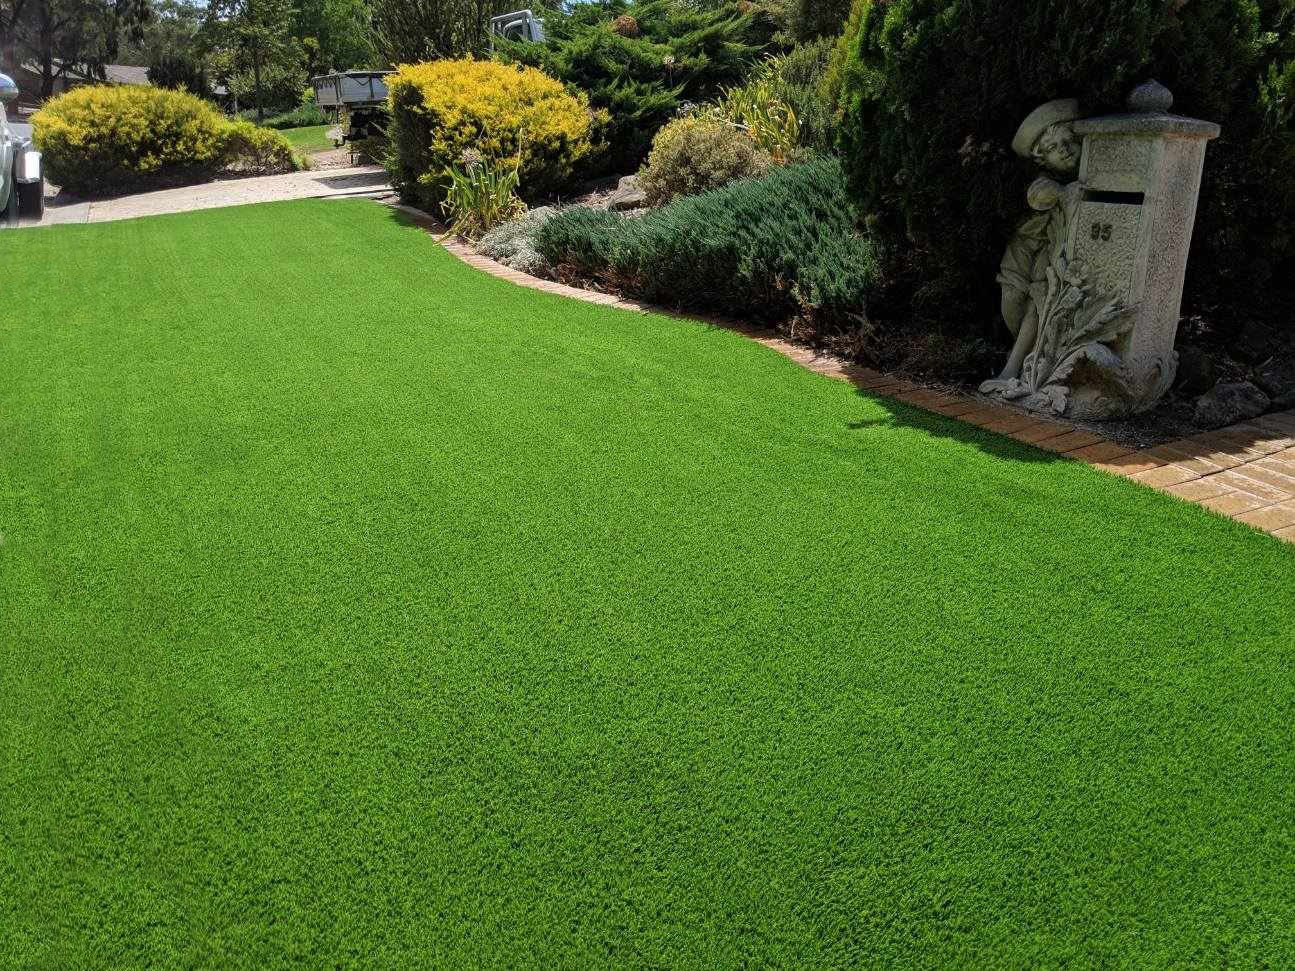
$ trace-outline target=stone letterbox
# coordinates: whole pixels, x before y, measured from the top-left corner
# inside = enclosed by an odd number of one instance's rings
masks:
[[[1112,346],[1122,362],[1135,410],[1150,407],[1172,383],[1177,363],[1174,343],[1207,141],[1220,134],[1218,124],[1169,114],[1173,96],[1161,85],[1148,81],[1129,95],[1129,113],[1076,120],[1073,131],[1083,140],[1079,174],[1079,199],[1069,227],[1069,259],[1085,268],[1088,286],[1097,293],[1113,295],[1134,313],[1132,324]]]

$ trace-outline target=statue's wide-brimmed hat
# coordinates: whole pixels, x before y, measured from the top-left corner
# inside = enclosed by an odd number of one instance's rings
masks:
[[[1078,99],[1070,98],[1050,101],[1033,110],[1020,125],[1012,141],[1012,148],[1015,153],[1026,158],[1030,158],[1035,142],[1050,125],[1077,120],[1080,116]]]

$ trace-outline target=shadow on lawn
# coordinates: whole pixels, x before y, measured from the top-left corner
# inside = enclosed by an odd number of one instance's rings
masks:
[[[384,202],[389,217],[400,226],[409,227],[416,227],[438,236],[446,233],[446,227],[430,214],[410,208],[403,208],[398,205]]]
[[[371,171],[338,175],[321,175],[311,177],[318,183],[331,189],[381,188],[387,185],[390,177],[384,168]]]
[[[868,431],[903,427],[924,432],[933,438],[943,438],[974,446],[985,453],[1002,459],[1020,462],[1047,463],[1062,461],[1063,456],[1015,440],[1006,436],[969,423],[920,408],[856,385],[856,393],[870,403],[886,410],[887,414],[884,418],[862,419],[845,423],[853,431]]]

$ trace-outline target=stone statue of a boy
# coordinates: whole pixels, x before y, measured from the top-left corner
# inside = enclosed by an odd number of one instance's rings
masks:
[[[1006,248],[997,278],[1002,290],[1001,309],[1004,321],[1016,341],[999,378],[982,383],[981,392],[1006,391],[1021,375],[1022,367],[1038,336],[1039,312],[1047,287],[1047,270],[1055,253],[1066,245],[1068,226],[1081,193],[1080,183],[1072,181],[1065,185],[1046,175],[1035,180],[1027,191],[1028,204],[1036,212],[1022,223]],[[1030,113],[1019,127],[1011,146],[1018,155],[1031,159],[1053,175],[1072,178],[1078,171],[1081,146],[1071,124],[1080,117],[1077,99],[1059,99],[1045,103]]]

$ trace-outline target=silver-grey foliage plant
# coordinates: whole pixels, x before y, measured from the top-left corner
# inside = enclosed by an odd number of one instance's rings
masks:
[[[534,237],[540,227],[557,213],[553,207],[541,207],[529,211],[524,216],[498,226],[483,235],[476,248],[480,254],[519,271],[532,274],[542,273],[546,268],[546,262],[534,248]]]

